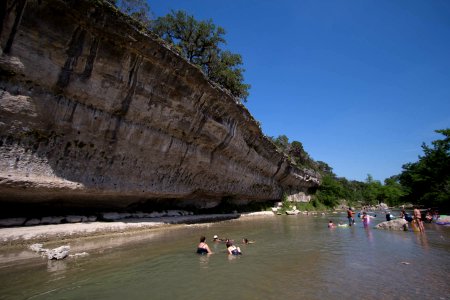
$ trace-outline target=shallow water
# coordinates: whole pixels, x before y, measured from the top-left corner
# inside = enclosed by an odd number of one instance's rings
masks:
[[[433,224],[426,224],[426,233],[384,231],[371,228],[364,229],[361,222],[350,228],[327,229],[328,219],[345,222],[345,214],[333,214],[328,216],[294,216],[252,217],[212,224],[192,225],[176,229],[161,230],[133,238],[115,237],[97,241],[105,247],[100,251],[92,251],[89,256],[49,262],[38,257],[20,263],[0,265],[0,299],[265,299],[449,299],[450,267],[450,228]],[[225,253],[225,245],[208,242],[215,254],[206,257],[194,254],[199,237],[202,233],[211,239],[214,234],[239,241],[244,237],[255,240],[254,244],[240,246],[244,255],[232,258]],[[384,217],[378,217],[379,221],[384,221]]]

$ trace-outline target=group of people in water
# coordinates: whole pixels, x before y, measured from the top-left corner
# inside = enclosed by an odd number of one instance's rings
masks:
[[[350,206],[347,210],[347,214],[348,224],[338,224],[337,226],[342,227],[346,227],[351,226],[355,224],[355,219],[354,217],[355,213]],[[376,217],[376,215],[372,216],[371,216],[365,211],[361,212],[363,213],[358,213],[358,217],[362,220],[364,227],[368,226],[370,222],[370,219]],[[332,220],[330,220],[328,224],[328,228],[332,228],[336,227]]]
[[[340,227],[346,227],[351,226],[355,224],[354,212],[349,208],[347,211],[348,224],[344,224],[340,223],[336,226]],[[367,213],[365,211],[361,213],[358,213],[358,218],[362,219],[363,226],[366,227],[370,224],[370,219],[376,217],[376,215],[372,216]],[[332,220],[330,220],[328,224],[328,228],[332,228],[336,227]]]
[[[230,255],[242,255],[242,251],[241,251],[240,247],[235,245],[233,240],[227,238],[225,239],[221,239],[216,235],[214,235],[213,240],[214,243],[224,243],[226,247],[226,252]],[[200,243],[198,244],[196,253],[199,254],[211,254],[213,253],[210,248],[206,242],[206,237],[201,235],[200,239]],[[245,237],[242,241],[243,244],[250,244],[255,242],[251,241],[246,238]]]
[[[418,208],[414,208],[412,216],[411,216],[402,209],[399,218],[402,218],[409,222],[414,227],[412,228],[417,228],[417,231],[423,232],[425,231],[423,223],[424,221],[430,223],[433,219],[437,219],[440,215],[436,211],[432,211],[429,208],[425,214],[425,218],[423,221],[422,213]],[[354,217],[355,213],[350,206],[347,210],[347,214],[348,224],[338,224],[337,227],[346,227],[351,226],[355,224],[355,219]],[[374,216],[369,215],[366,211],[361,212],[363,213],[358,213],[358,217],[362,219],[364,227],[368,226],[370,222],[370,219],[376,217],[376,213]],[[386,211],[386,221],[390,221],[394,218],[389,211]],[[331,219],[328,224],[328,228],[335,228],[336,226]]]

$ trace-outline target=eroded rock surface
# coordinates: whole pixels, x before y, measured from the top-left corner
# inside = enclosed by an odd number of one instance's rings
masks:
[[[0,199],[4,214],[13,215],[19,207],[38,208],[88,207],[102,209],[139,207],[151,202],[164,202],[179,206],[214,207],[224,200],[237,203],[279,199],[284,191],[305,198],[309,190],[317,187],[319,179],[313,171],[295,169],[262,133],[257,123],[244,106],[240,104],[227,92],[208,81],[202,73],[137,24],[117,12],[114,7],[100,1],[41,0],[17,1],[8,0],[0,34],[3,53],[0,60]]]

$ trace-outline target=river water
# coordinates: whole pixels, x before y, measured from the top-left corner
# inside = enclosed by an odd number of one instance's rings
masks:
[[[295,216],[249,217],[216,223],[180,226],[175,229],[161,229],[130,237],[119,236],[80,242],[102,244],[101,250],[93,250],[87,257],[69,258],[63,261],[48,261],[39,257],[23,260],[16,263],[0,264],[0,299],[228,299],[450,299],[450,227],[426,224],[426,233],[384,231],[371,228],[364,228],[360,222],[349,228],[327,229],[328,219],[346,222],[345,214],[331,214],[326,216]],[[254,244],[240,245],[243,255],[236,257],[226,255],[224,244],[216,244],[211,241],[214,234],[236,240],[239,244],[243,237],[255,240]],[[194,254],[200,235],[207,235],[209,245],[215,253],[208,256]],[[385,217],[379,217],[370,225],[383,221]]]

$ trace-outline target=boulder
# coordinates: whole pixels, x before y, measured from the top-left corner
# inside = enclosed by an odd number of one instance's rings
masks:
[[[49,260],[60,260],[65,258],[69,255],[70,247],[71,246],[66,245],[65,246],[61,246],[57,248],[52,249],[47,251],[47,256]]]
[[[88,218],[84,216],[73,215],[69,215],[65,217],[65,220],[69,223],[76,223],[83,222],[87,221]]]
[[[39,224],[41,223],[40,219],[34,218],[32,219],[30,219],[26,221],[24,225],[27,226],[41,225]]]
[[[383,222],[376,225],[375,228],[380,229],[396,230],[400,230],[407,231],[408,229],[408,222],[404,219],[400,218],[395,220],[387,221]]]
[[[174,217],[183,215],[181,211],[177,210],[168,210],[166,214],[166,215],[170,217]]]
[[[16,226],[20,226],[24,224],[26,220],[26,218],[8,218],[6,219],[0,219],[0,226],[5,227]]]
[[[45,252],[49,250],[43,248],[43,244],[37,243],[35,244],[33,244],[29,246],[29,249],[35,252],[41,253],[39,252]]]
[[[162,217],[166,214],[163,212],[153,212],[149,214],[149,217],[152,218],[157,218]]]
[[[122,218],[120,214],[116,212],[111,212],[107,213],[103,213],[102,215],[102,219],[108,221],[114,221],[118,220]]]
[[[87,218],[87,222],[96,222],[97,221],[97,217],[95,216],[90,216]]]
[[[51,217],[43,217],[41,220],[41,224],[60,224],[64,218],[65,217],[59,216],[55,216]]]

